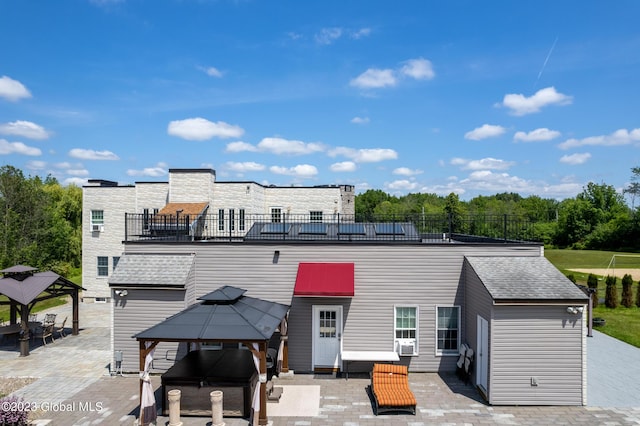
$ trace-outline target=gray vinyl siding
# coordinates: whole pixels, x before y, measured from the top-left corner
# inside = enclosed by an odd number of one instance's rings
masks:
[[[186,307],[184,290],[146,290],[128,289],[128,294],[125,298],[119,299],[112,304],[114,312],[113,318],[114,324],[113,332],[114,344],[114,351],[123,351],[123,363],[122,368],[124,372],[134,372],[139,371],[139,343],[131,336],[154,325]],[[170,342],[162,342],[156,347],[153,365],[155,371],[164,371],[174,364],[176,357],[181,358],[183,349],[181,347],[178,355],[178,344]]]
[[[248,290],[246,295],[291,305],[289,332],[289,365],[292,370],[308,371],[312,362],[311,351],[311,306],[322,302],[317,299],[292,297],[299,262],[353,262],[355,266],[355,296],[351,298],[325,298],[326,304],[343,304],[344,323],[343,350],[393,350],[393,305],[417,305],[419,309],[419,356],[402,357],[402,362],[408,364],[411,371],[454,371],[457,358],[453,356],[440,357],[435,355],[435,305],[464,305],[464,293],[462,271],[464,255],[541,256],[540,246],[507,245],[421,244],[409,245],[299,244],[197,243],[173,244],[131,243],[125,245],[127,253],[196,253],[195,271],[196,291],[198,297],[225,285],[240,287]],[[465,334],[464,308],[460,333]],[[274,263],[274,251],[279,251],[278,262]],[[156,303],[150,300],[149,305]]]
[[[583,338],[584,330],[582,317],[566,313],[566,305],[554,306],[495,306],[493,319],[491,323],[490,394],[490,403],[496,405],[583,405]],[[537,378],[538,386],[531,386],[531,377]]]
[[[464,275],[465,273],[465,323],[467,324],[464,342],[474,350],[476,354],[478,350],[477,339],[477,316],[479,315],[489,322],[489,342],[491,341],[491,328],[493,312],[493,301],[477,274],[465,259]],[[487,390],[491,390],[491,364],[489,361],[489,374],[487,380]],[[489,344],[487,356],[491,359],[492,348]],[[472,373],[472,382],[476,384],[476,375]]]

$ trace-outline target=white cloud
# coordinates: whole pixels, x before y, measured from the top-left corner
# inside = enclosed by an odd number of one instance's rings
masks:
[[[227,162],[225,166],[228,170],[239,173],[252,172],[263,171],[266,167],[261,164],[253,162]]]
[[[334,157],[340,155],[347,157],[358,163],[377,162],[399,158],[396,150],[379,148],[371,149],[356,149],[345,147],[337,147],[328,152],[329,156]]]
[[[220,78],[224,75],[223,74],[221,71],[214,67],[203,67],[202,69],[207,75],[213,77]]]
[[[34,147],[30,147],[21,142],[10,142],[4,139],[0,139],[0,155],[18,154],[32,156],[39,156],[43,154],[40,149]]]
[[[540,90],[530,97],[526,97],[522,94],[508,94],[504,96],[502,105],[510,109],[512,115],[521,116],[533,113],[539,112],[541,108],[550,105],[564,105],[571,104],[573,97],[557,92],[554,87],[548,87]]]
[[[167,131],[169,135],[176,136],[187,140],[204,141],[216,137],[224,139],[234,137],[239,137],[243,135],[244,131],[241,127],[220,121],[216,122],[212,122],[203,118],[198,117],[181,120],[172,121],[169,123]]]
[[[355,163],[351,161],[343,161],[345,162],[341,162],[335,163],[330,166],[330,170],[333,172],[352,172],[356,171],[357,167],[356,163]]]
[[[68,169],[64,171],[66,172],[65,173],[72,176],[89,176],[89,171],[85,169]]]
[[[492,137],[496,137],[501,135],[505,133],[505,128],[501,126],[497,125],[484,124],[484,125],[466,133],[464,137],[471,140],[480,140]]]
[[[245,142],[241,141],[235,141],[237,142],[232,142],[227,144],[225,152],[256,152],[259,150],[255,146]]]
[[[63,183],[64,186],[73,185],[80,187],[84,186],[88,183],[88,179],[79,177],[71,177],[64,179]]]
[[[547,128],[539,128],[534,130],[527,133],[522,131],[515,132],[514,139],[515,141],[530,142],[544,141],[548,141],[557,138],[562,134],[559,131],[551,130]]]
[[[367,117],[359,117],[357,116],[351,119],[351,123],[356,124],[368,124],[370,121],[371,120]]]
[[[416,189],[418,187],[418,183],[407,180],[395,180],[397,181],[389,182],[385,183],[384,185],[387,190],[398,191],[408,191]]]
[[[342,28],[336,27],[332,27],[330,28],[325,28],[321,29],[319,33],[314,36],[315,41],[319,44],[325,45],[329,45],[342,36],[343,32]]]
[[[162,162],[155,165],[157,166],[145,168],[141,170],[129,169],[126,172],[128,176],[134,176],[155,177],[159,177],[164,176],[168,174],[168,164]]]
[[[0,79],[0,98],[4,98],[10,101],[16,101],[25,98],[31,98],[32,96],[28,89],[24,85],[18,81],[14,80],[7,76],[2,76]]]
[[[361,38],[369,36],[371,33],[371,29],[369,28],[362,28],[358,30],[351,31],[350,36],[354,39],[361,39]]]
[[[365,89],[375,88],[392,87],[397,84],[397,80],[394,74],[394,71],[390,69],[380,69],[370,68],[351,81],[349,85]]]
[[[107,150],[101,151],[97,151],[90,149],[73,148],[69,152],[69,156],[80,159],[85,160],[119,160],[118,156],[112,152]]]
[[[403,75],[419,80],[430,80],[434,78],[435,74],[431,61],[421,58],[416,59],[412,59],[405,62],[400,71]]]
[[[257,145],[258,150],[268,152],[279,155],[283,154],[296,155],[301,155],[324,151],[323,145],[318,143],[307,143],[296,140],[290,140],[274,137],[276,138],[263,138]]]
[[[636,142],[640,142],[640,127],[629,131],[626,129],[619,129],[609,135],[604,135],[588,137],[583,139],[570,139],[558,145],[559,148],[566,149],[584,146],[614,146],[627,145]]]
[[[405,176],[413,176],[418,175],[423,173],[423,171],[418,169],[413,170],[409,168],[403,167],[398,168],[394,169],[392,173],[395,174]]]
[[[463,185],[469,189],[492,192],[509,192],[530,193],[533,188],[532,183],[524,179],[504,173],[497,173],[487,170],[473,171],[467,178],[460,180],[459,184]]]
[[[290,168],[278,166],[273,166],[269,169],[272,173],[277,174],[293,176],[303,178],[309,178],[317,175],[318,171],[316,167],[311,165],[306,164],[302,164]]]
[[[4,134],[25,137],[30,139],[41,140],[49,138],[49,132],[39,125],[29,121],[18,120],[10,123],[0,124],[0,134]]]
[[[455,166],[460,166],[461,169],[466,170],[505,170],[513,166],[516,163],[489,157],[477,160],[470,160],[462,158],[453,158],[450,163]]]
[[[47,167],[47,163],[45,161],[33,160],[26,163],[26,168],[30,170],[43,170]]]
[[[566,155],[560,158],[560,162],[571,165],[577,165],[582,164],[586,162],[591,158],[591,154],[589,153],[577,153],[570,155]]]

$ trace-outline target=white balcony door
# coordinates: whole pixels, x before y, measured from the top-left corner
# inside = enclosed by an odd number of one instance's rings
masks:
[[[313,305],[313,368],[339,368],[340,364],[341,341],[342,335],[342,306]]]

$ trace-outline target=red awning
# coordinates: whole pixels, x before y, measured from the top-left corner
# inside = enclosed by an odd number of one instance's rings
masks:
[[[337,297],[354,297],[354,263],[300,263],[298,269],[294,292],[294,296]]]

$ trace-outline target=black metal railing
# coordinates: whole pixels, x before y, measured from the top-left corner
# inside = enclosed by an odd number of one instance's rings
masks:
[[[513,215],[477,215],[455,216],[444,214],[423,214],[396,216],[391,215],[362,217],[342,214],[326,215],[321,218],[316,215],[301,214],[297,215],[287,214],[278,215],[266,214],[245,215],[235,212],[231,214],[217,214],[195,215],[125,214],[125,241],[150,241],[241,240],[297,240],[316,241],[329,240],[352,241],[414,241],[503,242],[537,242],[532,222],[525,217]]]

